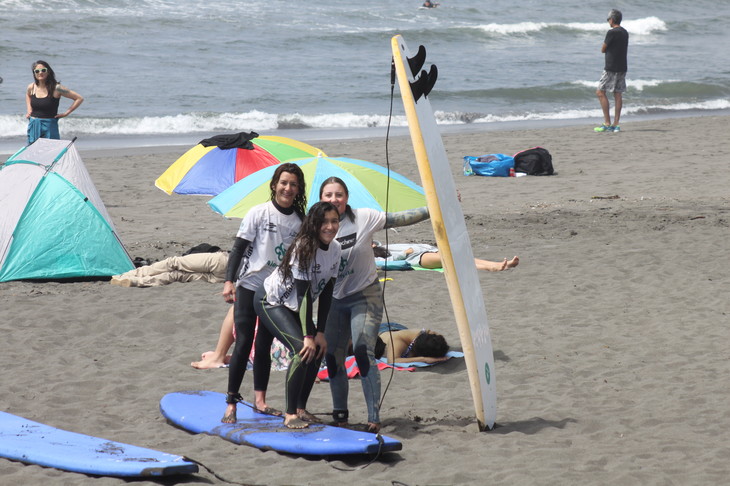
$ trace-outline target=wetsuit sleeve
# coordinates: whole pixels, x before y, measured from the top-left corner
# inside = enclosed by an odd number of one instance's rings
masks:
[[[234,244],[229,256],[226,274],[226,281],[236,282],[237,276],[241,261],[246,250],[251,243],[250,241],[243,238],[237,237],[235,240]]]
[[[334,284],[336,279],[332,278],[325,287],[321,293],[318,299],[319,302],[318,309],[317,332],[324,332],[333,294]]]
[[[303,296],[300,308],[304,307],[305,313],[305,323],[304,336],[314,336],[316,329],[313,322],[312,301],[310,281],[295,279],[294,284],[296,288],[297,295]]]
[[[386,213],[386,218],[385,229],[410,225],[429,219],[430,215],[427,207],[425,207],[391,213]]]

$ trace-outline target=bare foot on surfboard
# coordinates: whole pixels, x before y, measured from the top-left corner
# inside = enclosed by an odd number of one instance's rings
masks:
[[[256,413],[273,416],[279,417],[283,415],[281,411],[274,408],[270,407],[264,403],[264,404],[260,406],[258,405],[254,405],[253,409]]]
[[[287,428],[292,429],[302,429],[306,428],[310,425],[301,419],[295,414],[286,414],[284,423]]]
[[[317,417],[305,409],[297,409],[297,416],[302,420],[309,423],[322,423],[322,420]]]
[[[232,424],[237,422],[237,418],[236,411],[237,413],[237,408],[235,404],[229,404],[226,409],[226,411],[221,421],[223,423],[227,423]]]

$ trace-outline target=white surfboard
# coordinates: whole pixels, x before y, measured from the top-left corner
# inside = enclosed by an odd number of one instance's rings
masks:
[[[392,52],[398,83],[408,122],[412,141],[437,243],[442,259],[444,271],[464,353],[478,423],[481,430],[494,428],[496,416],[496,389],[492,343],[487,316],[469,237],[448,160],[428,97],[437,76],[437,69],[432,65],[429,72],[422,69],[425,59],[425,50],[422,45],[414,55],[410,53],[401,35],[392,37]]]

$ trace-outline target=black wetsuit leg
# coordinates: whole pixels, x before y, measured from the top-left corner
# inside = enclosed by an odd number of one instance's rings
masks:
[[[270,332],[268,328],[260,322],[257,329],[254,346],[255,346],[255,353],[253,367],[253,379],[255,391],[266,391],[269,383],[271,366],[271,347],[274,337]]]
[[[300,395],[303,388],[306,376],[307,366],[301,359],[300,355],[303,345],[303,332],[301,324],[296,313],[283,306],[271,306],[262,302],[263,292],[259,291],[256,296],[254,305],[259,316],[260,323],[267,327],[271,334],[289,349],[293,354],[287,373],[286,384],[286,414],[296,414]]]
[[[238,286],[236,289],[236,301],[234,305],[234,323],[236,331],[236,340],[234,350],[230,361],[228,385],[228,393],[239,393],[241,385],[247,366],[248,360],[253,343],[254,337],[256,317],[256,313],[253,306],[254,291]]]
[[[304,383],[298,398],[297,408],[306,409],[306,405],[321,366],[322,358],[314,360],[307,365],[305,374]]]

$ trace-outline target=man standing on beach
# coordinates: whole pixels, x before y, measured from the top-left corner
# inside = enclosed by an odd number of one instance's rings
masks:
[[[604,123],[600,126],[593,129],[597,132],[620,132],[619,121],[622,108],[622,94],[626,89],[627,54],[629,35],[627,31],[621,26],[622,12],[613,8],[609,13],[607,20],[611,28],[607,33],[601,51],[605,56],[605,67],[596,92],[603,112]],[[615,112],[613,124],[611,122],[609,101],[605,91],[610,91],[614,92]]]

